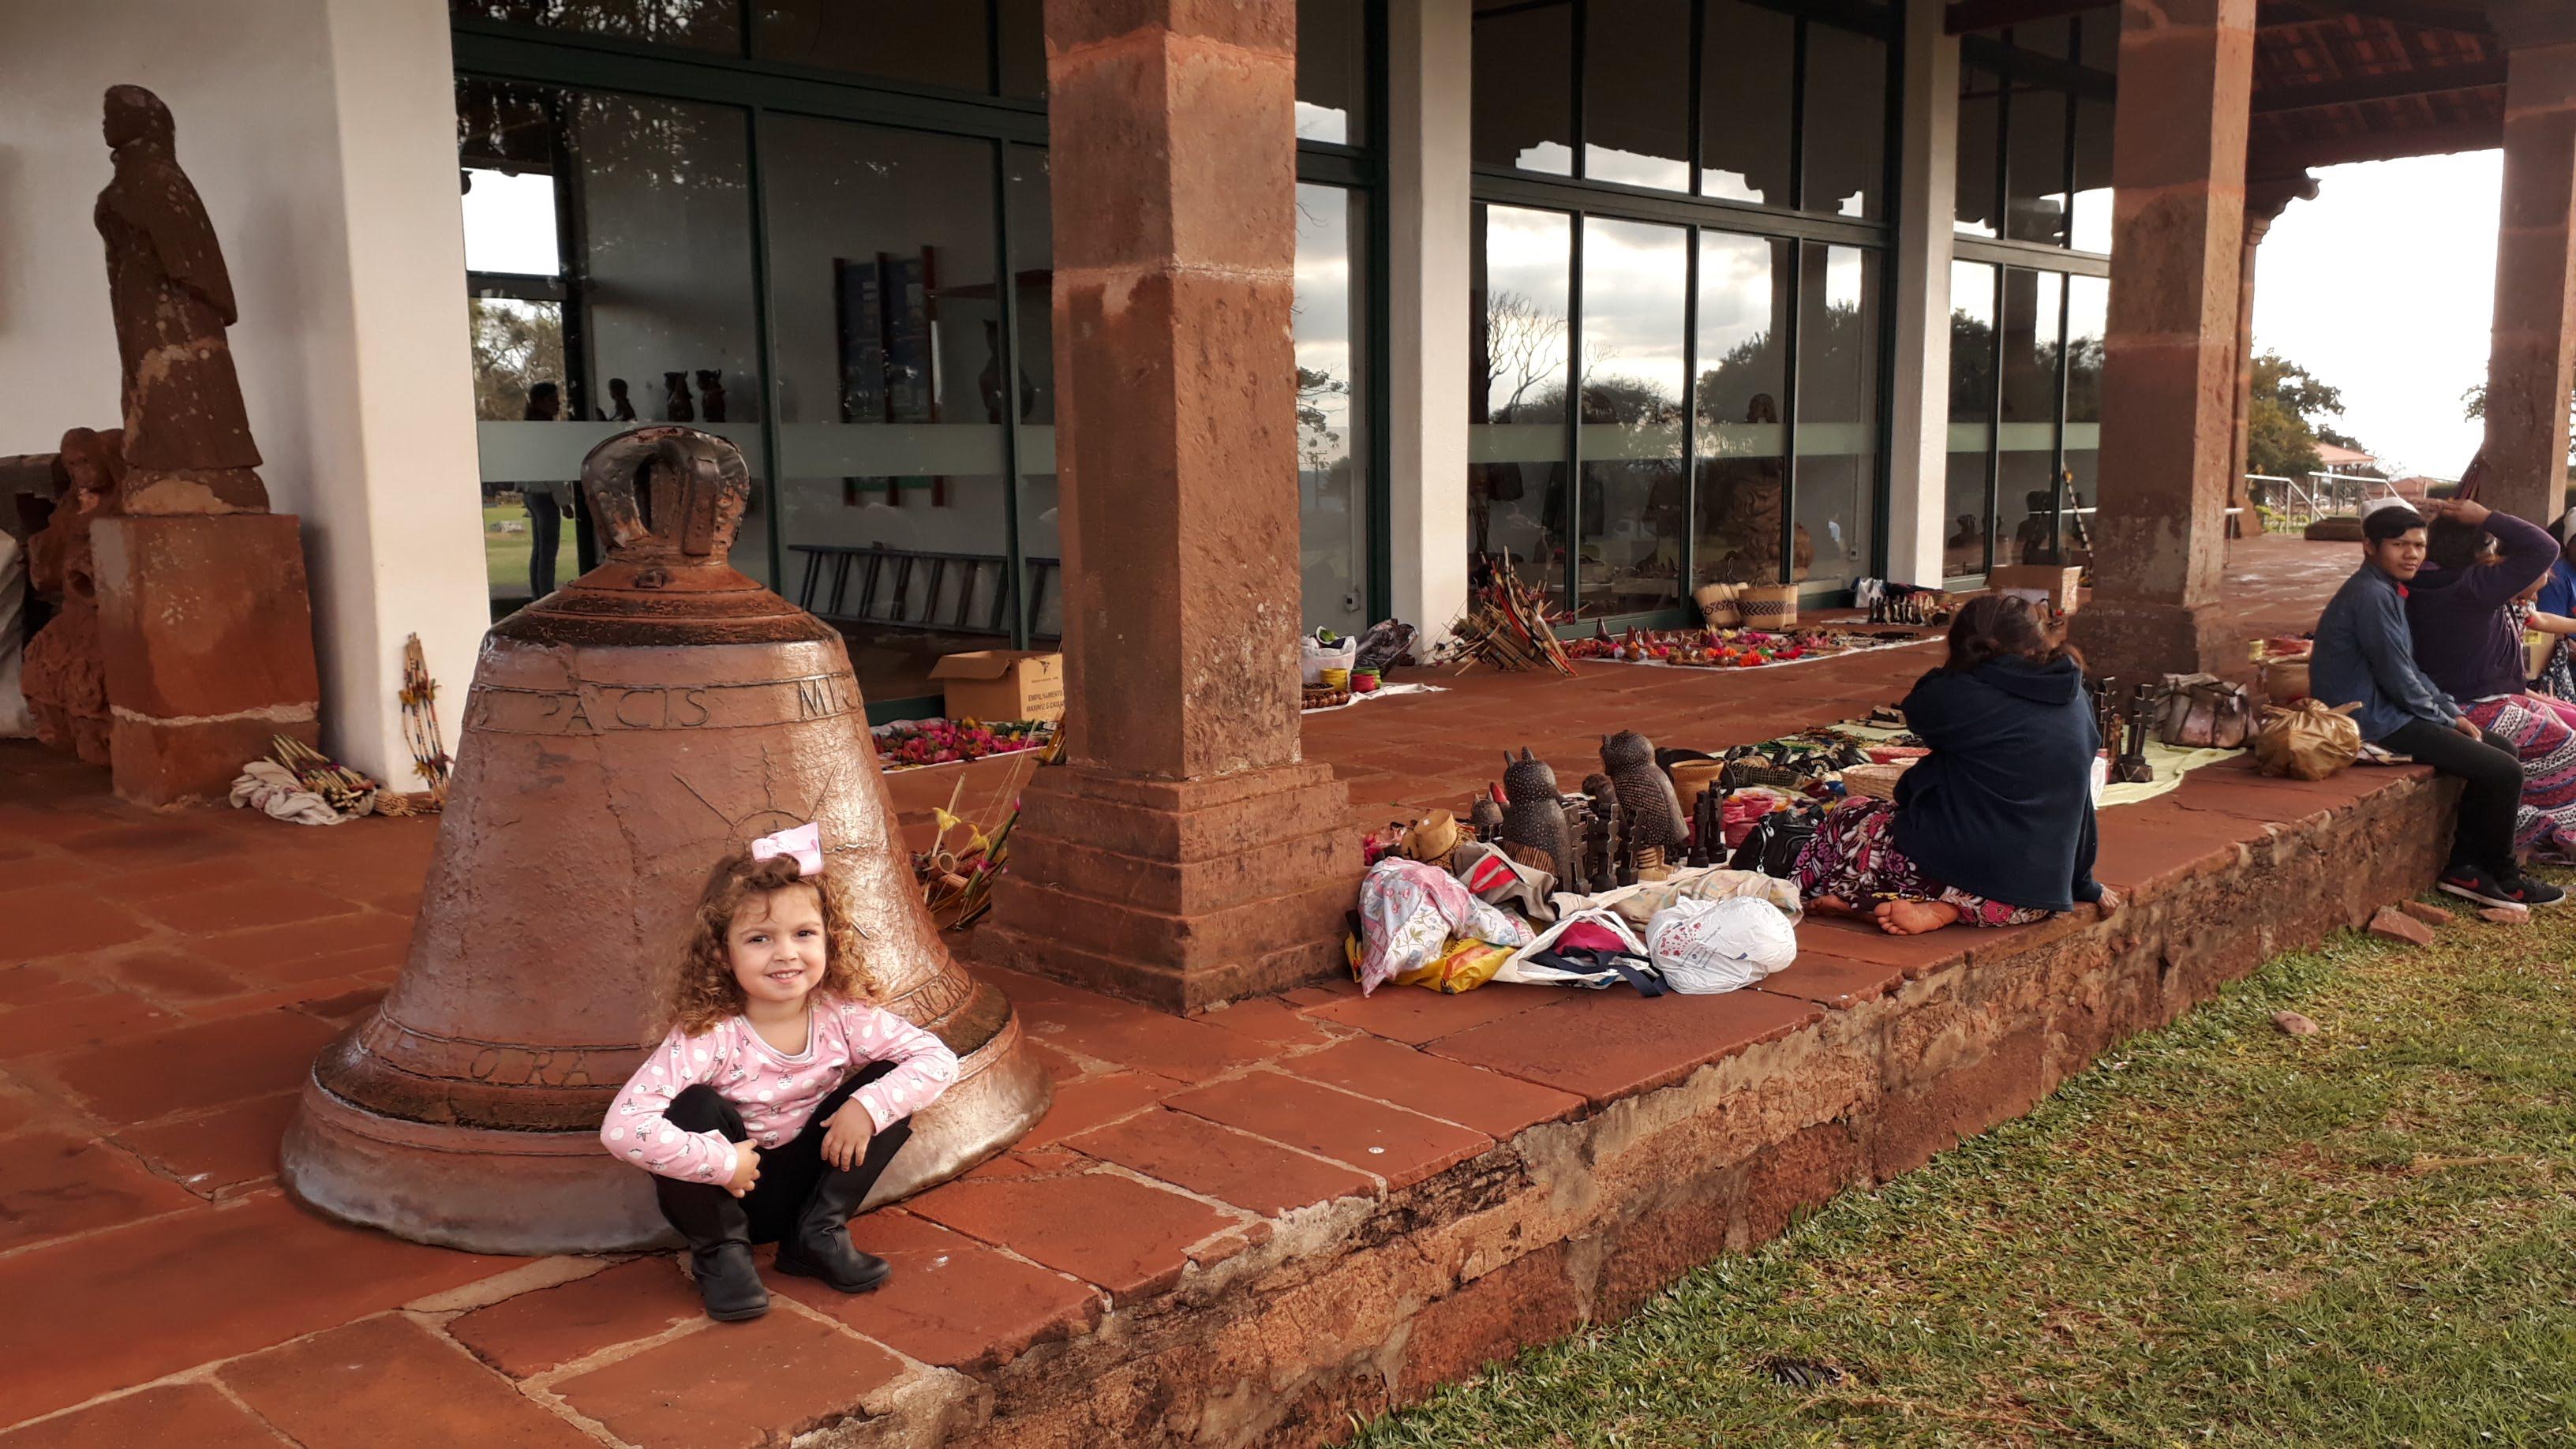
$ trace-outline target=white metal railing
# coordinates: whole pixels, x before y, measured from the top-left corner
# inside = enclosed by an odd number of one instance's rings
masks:
[[[2245,474],[2249,499],[2285,522],[2307,525],[2329,516],[2356,516],[2369,506],[2385,501],[2405,502],[2388,480],[2318,471],[2297,479],[2272,475]]]

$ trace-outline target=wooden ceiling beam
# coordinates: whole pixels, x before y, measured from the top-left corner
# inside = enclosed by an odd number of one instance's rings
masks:
[[[2272,115],[2497,87],[2506,83],[2506,64],[2502,56],[2485,60],[2300,85],[2256,89],[2251,108],[2255,115]]]
[[[2264,0],[2258,12],[2258,27],[2265,28],[2313,24],[2347,15],[2387,20],[2420,27],[2459,31],[2476,34],[2492,34],[2492,26],[2481,9],[2454,0]]]
[[[2503,139],[2501,121],[2455,123],[2391,132],[2369,132],[2270,145],[2258,144],[2249,150],[2247,175],[2251,181],[2295,176],[2303,171],[2337,165],[2500,148]]]
[[[1949,34],[1958,35],[2003,28],[2008,26],[2062,18],[2091,11],[2114,8],[2118,0],[1953,0],[1946,13],[1945,28]]]

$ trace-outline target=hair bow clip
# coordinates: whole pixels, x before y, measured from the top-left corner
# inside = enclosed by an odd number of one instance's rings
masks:
[[[797,863],[800,876],[809,877],[820,875],[824,868],[819,821],[808,823],[753,840],[749,850],[753,859],[760,860],[782,857],[792,858]]]

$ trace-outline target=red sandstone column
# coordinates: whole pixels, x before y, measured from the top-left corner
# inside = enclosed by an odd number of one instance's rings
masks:
[[[1300,631],[1299,519],[1294,450],[1294,0],[1048,0],[1054,276],[1069,766],[1038,772],[1011,843],[1010,873],[979,951],[986,958],[1183,1011],[1316,978],[1338,966],[1340,926],[1360,866],[1344,790],[1325,765],[1301,762],[1296,639]]]
[[[2097,671],[2135,678],[2196,669],[2219,658],[2227,630],[2214,614],[2224,555],[2224,517],[2232,455],[2254,0],[2125,0],[2119,62],[2122,80],[2115,118],[2114,264],[2106,348],[2095,598],[2076,619],[2079,640]]]
[[[2576,177],[2576,8],[2561,0],[2519,3],[2493,5],[2490,20],[2508,48],[2503,190],[2497,259],[2496,301],[2486,410],[2484,502],[2535,522],[2548,523],[2564,511],[2571,380],[2576,376]]]
[[[2228,503],[2233,510],[2229,537],[2258,536],[2266,531],[2245,479],[2250,467],[2250,416],[2253,375],[2253,326],[2258,249],[2271,227],[2292,199],[2312,199],[2318,192],[2318,180],[2303,172],[2298,178],[2249,183],[2244,218],[2244,240],[2241,253],[2236,352],[2238,362]]]

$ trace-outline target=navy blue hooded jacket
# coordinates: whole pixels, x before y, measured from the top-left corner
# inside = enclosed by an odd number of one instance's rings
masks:
[[[2015,907],[2063,912],[2099,898],[2103,889],[2092,878],[2097,836],[2090,775],[2101,744],[2080,667],[2070,658],[2041,665],[2007,656],[1959,674],[1940,669],[1924,676],[1902,705],[1909,726],[1933,751],[1898,778],[1894,844],[1927,875],[1951,887]]]

